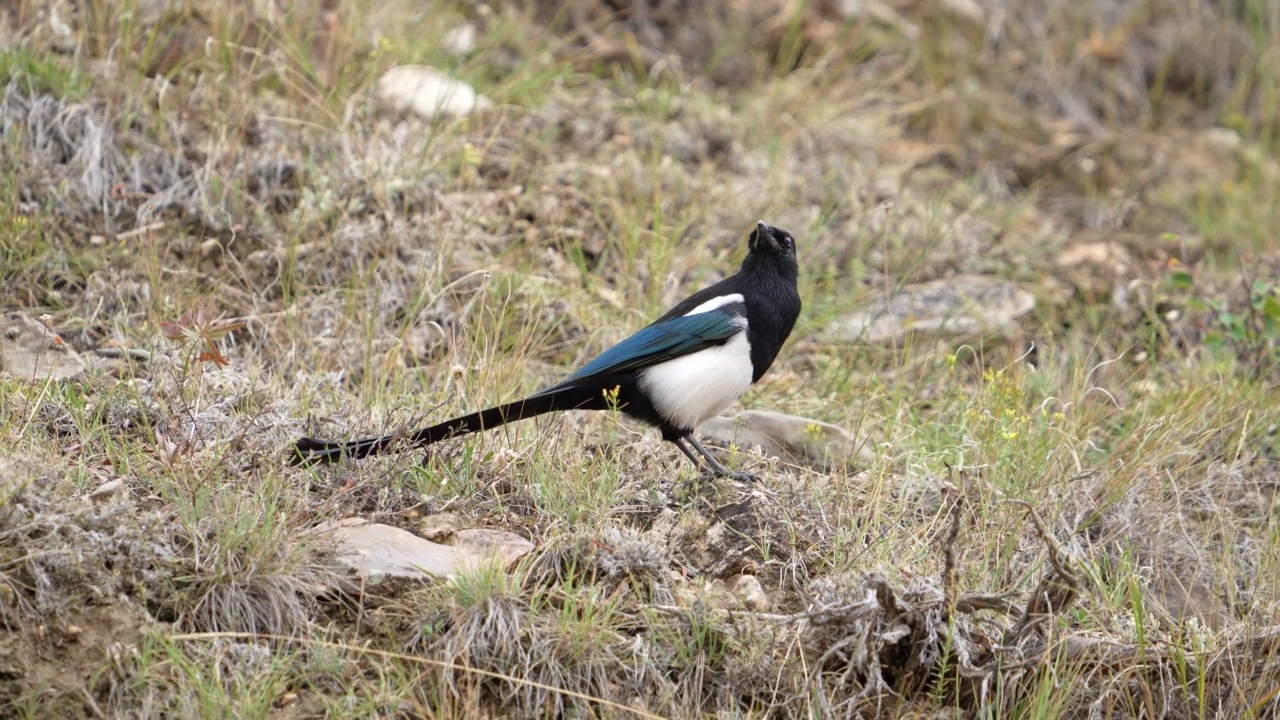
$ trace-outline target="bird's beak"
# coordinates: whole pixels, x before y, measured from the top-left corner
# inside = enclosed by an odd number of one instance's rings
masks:
[[[769,226],[763,220],[757,221],[757,226],[752,238],[753,242],[751,243],[752,249],[765,249],[765,247],[776,252],[779,248],[778,242]]]

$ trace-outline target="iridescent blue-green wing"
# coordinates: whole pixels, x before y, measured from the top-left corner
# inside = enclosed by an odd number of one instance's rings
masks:
[[[663,320],[642,329],[605,351],[559,383],[538,393],[539,395],[581,385],[597,379],[625,372],[639,370],[715,346],[721,345],[746,329],[745,317],[732,306],[720,309]]]

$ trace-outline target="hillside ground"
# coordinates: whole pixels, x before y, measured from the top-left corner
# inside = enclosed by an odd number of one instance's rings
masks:
[[[14,717],[1067,717],[1264,718],[1280,713],[1280,443],[1278,439],[1280,18],[1270,0],[736,2],[386,3],[54,0],[3,4],[0,48],[0,308],[44,321],[91,366],[74,380],[0,376],[0,707]],[[817,471],[730,447],[725,462],[763,476],[759,486],[704,481],[657,435],[609,413],[550,416],[433,448],[318,468],[289,467],[285,450],[299,434],[343,438],[403,429],[517,397],[555,380],[697,288],[732,272],[760,218],[797,236],[805,312],[777,364],[740,404],[837,424],[864,444],[858,457]],[[504,529],[537,547],[513,568],[484,566],[439,583],[338,584],[321,524],[350,516],[423,532],[423,522]],[[963,276],[1005,279],[1035,296],[1035,309],[1008,328],[969,335],[910,333],[882,342],[841,342],[830,331],[840,318],[907,285]],[[467,117],[424,118],[392,111],[376,97],[379,76],[400,64],[429,64],[470,83],[494,104]]]

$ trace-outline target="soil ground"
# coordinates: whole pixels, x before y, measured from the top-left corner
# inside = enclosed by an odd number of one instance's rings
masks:
[[[69,380],[7,369],[0,391],[0,715],[19,717],[1275,717],[1280,711],[1280,449],[1278,445],[1280,22],[1272,2],[904,0],[825,2],[364,3],[57,0],[0,4],[0,308],[48,324],[43,353],[80,353],[88,369]],[[653,433],[608,413],[553,416],[433,447],[317,469],[288,466],[286,448],[300,435],[346,438],[404,429],[517,397],[557,379],[697,288],[733,271],[754,221],[762,218],[798,237],[805,312],[777,364],[739,403],[838,425],[862,446],[843,461],[796,465],[730,446],[724,461],[762,476],[760,485],[702,480]],[[439,582],[343,586],[316,525],[353,515],[423,533],[443,523],[514,531],[538,548],[512,568],[485,567]],[[961,335],[920,331],[855,343],[835,337],[842,318],[907,286],[968,287],[974,276],[1011,282],[1036,301],[1014,324]],[[493,105],[463,118],[395,112],[377,94],[383,72],[424,63],[474,85]]]

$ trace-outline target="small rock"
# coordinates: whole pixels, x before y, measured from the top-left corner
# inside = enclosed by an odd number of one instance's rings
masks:
[[[709,580],[704,579],[700,581],[680,583],[673,587],[675,598],[678,604],[688,607],[692,607],[703,604],[725,611],[738,611],[743,609],[740,598],[736,596],[725,579],[715,579]]]
[[[87,494],[85,498],[96,504],[101,504],[118,499],[122,499],[128,495],[128,490],[125,482],[121,479],[117,478],[105,482]]]
[[[1070,268],[1082,265],[1091,265],[1098,269],[1107,269],[1119,274],[1126,272],[1130,262],[1130,257],[1125,248],[1116,243],[1104,241],[1075,244],[1069,247],[1060,254],[1056,262],[1059,267]]]
[[[985,13],[981,5],[973,0],[941,0],[940,5],[942,10],[953,17],[980,25],[985,24]]]
[[[1221,150],[1230,152],[1239,150],[1242,145],[1242,137],[1237,131],[1227,128],[1215,127],[1204,130],[1204,137],[1206,141],[1210,146]]]
[[[751,575],[742,575],[733,583],[733,591],[745,609],[757,612],[768,612],[772,606],[770,600],[757,578]]]
[[[1127,286],[1134,263],[1131,255],[1124,245],[1114,239],[1074,243],[1061,252],[1055,261],[1060,270],[1055,280],[1091,297],[1109,293],[1112,304],[1121,309],[1127,307],[1129,291]],[[1065,299],[1060,296],[1056,299],[1060,302],[1068,301],[1075,292],[1068,292]]]
[[[865,3],[861,0],[836,0],[834,4],[835,9],[840,18],[848,20],[854,20],[859,19],[866,13]]]
[[[870,448],[858,443],[853,435],[838,426],[802,417],[769,411],[747,410],[734,417],[719,416],[710,420],[699,427],[699,432],[706,438],[719,444],[735,444],[741,447],[758,446],[764,455],[826,471],[854,459],[871,460]]]
[[[961,335],[1001,330],[1011,325],[1014,320],[1034,308],[1035,297],[1012,282],[983,276],[958,276],[954,278],[913,285],[871,302],[851,314],[836,320],[828,329],[828,337],[838,342],[883,342],[901,337],[910,332],[933,332]]]
[[[433,119],[441,115],[465,116],[476,110],[482,110],[492,106],[492,101],[478,93],[467,83],[450,77],[437,69],[427,66],[403,66],[389,69],[379,80],[377,97],[398,110],[410,110],[427,119]]]
[[[430,541],[449,546],[460,552],[479,558],[497,558],[507,569],[535,549],[535,544],[518,535],[507,531],[487,528],[467,528],[468,518],[458,513],[447,512],[423,517],[418,526],[418,535]]]
[[[0,373],[6,373],[17,378],[36,381],[69,379],[82,374],[86,366],[81,356],[41,321],[19,312],[8,312],[0,320]]]
[[[508,567],[533,550],[535,545],[521,537],[505,531],[481,529],[440,530],[452,543],[446,544],[429,540],[397,527],[369,522],[361,518],[348,518],[316,528],[320,532],[331,532],[335,543],[334,562],[342,569],[354,574],[370,584],[389,578],[422,581],[432,578],[449,578],[459,571],[496,560]]]
[[[454,56],[467,56],[476,49],[478,33],[476,26],[469,22],[449,30],[442,39],[442,45],[446,52]]]
[[[210,238],[199,244],[199,253],[202,259],[208,260],[215,258],[218,254],[222,252],[222,246],[218,239],[214,238]]]
[[[462,514],[446,512],[423,517],[418,526],[417,534],[425,539],[442,544],[449,544],[456,532],[466,526],[467,520]]]
[[[435,543],[396,527],[368,522],[360,518],[347,518],[322,527],[322,531],[331,531],[336,544],[333,560],[338,567],[359,577],[368,583],[373,584],[389,578],[419,581],[450,577],[470,560],[468,556],[452,547]]]
[[[471,528],[454,531],[451,545],[458,551],[478,559],[496,558],[506,568],[510,568],[523,557],[533,551],[535,547],[533,543],[518,535],[506,531],[483,528]]]

